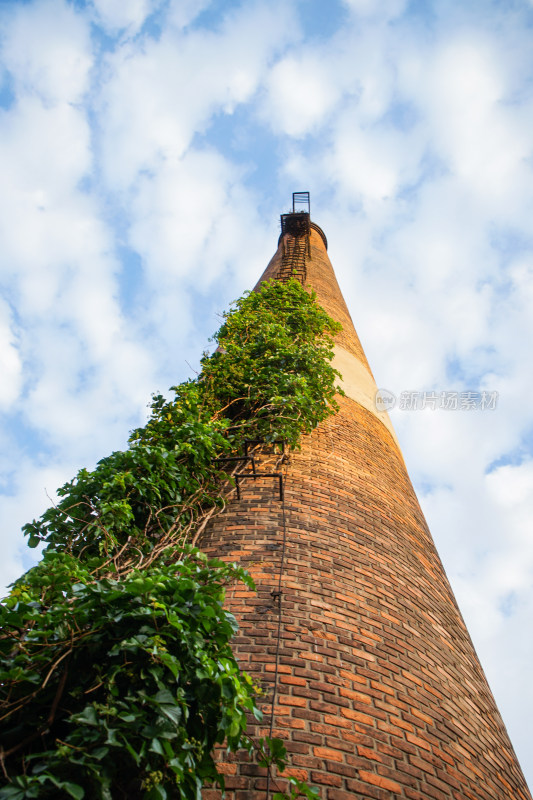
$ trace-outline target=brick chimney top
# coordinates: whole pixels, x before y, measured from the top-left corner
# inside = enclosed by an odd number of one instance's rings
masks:
[[[296,237],[309,235],[311,228],[319,233],[327,251],[327,239],[324,233],[320,227],[311,221],[310,216],[310,192],[293,192],[292,212],[281,215],[281,233],[278,241],[278,245],[285,233]]]

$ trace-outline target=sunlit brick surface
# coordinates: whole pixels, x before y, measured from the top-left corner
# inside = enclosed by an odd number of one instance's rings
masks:
[[[292,774],[318,787],[324,800],[408,798],[412,800],[493,800],[505,798],[527,799],[530,795],[454,599],[393,437],[375,415],[349,398],[343,398],[340,412],[305,439],[301,452],[292,455],[286,468],[285,489],[286,547],[281,579],[282,613],[277,699],[274,711],[274,733],[287,741]],[[241,501],[231,500],[228,509],[212,523],[201,544],[209,553],[247,566],[257,583],[256,594],[240,586],[229,590],[227,604],[241,624],[235,648],[242,666],[264,687],[264,724],[250,730],[255,735],[268,734],[278,629],[278,603],[271,593],[277,589],[283,546],[283,508],[271,480],[245,484]],[[312,231],[312,261],[308,263],[307,279],[330,314],[343,322],[342,345],[366,363],[319,234]],[[240,757],[227,758],[220,768],[226,775],[227,797],[236,800],[258,800],[266,795],[265,772]],[[274,276],[280,250],[262,277]],[[219,797],[217,790],[204,790],[205,800]]]

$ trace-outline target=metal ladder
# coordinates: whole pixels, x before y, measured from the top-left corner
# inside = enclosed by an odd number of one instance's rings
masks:
[[[283,240],[283,252],[280,266],[276,275],[276,279],[282,282],[286,282],[293,277],[297,279],[300,283],[305,284],[307,276],[306,261],[309,254],[310,246],[309,235],[290,237]]]

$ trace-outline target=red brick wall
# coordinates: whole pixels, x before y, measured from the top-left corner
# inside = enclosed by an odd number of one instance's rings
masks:
[[[285,503],[280,503],[272,480],[244,483],[240,502],[233,498],[225,512],[213,521],[201,544],[208,553],[246,565],[258,585],[256,594],[237,586],[228,593],[227,604],[241,624],[235,647],[241,664],[264,688],[264,723],[250,732],[268,736],[278,636],[279,605],[270,592],[277,590],[281,570],[281,618],[277,696],[273,720],[273,732],[287,741],[292,773],[319,787],[323,800],[408,798],[412,800],[483,800],[531,798],[459,612],[395,442],[387,429],[374,415],[349,398],[343,398],[340,412],[309,436],[285,467]],[[307,266],[307,277],[325,308],[346,326],[339,338],[342,345],[364,361],[364,355],[339,290],[320,235],[312,231],[312,259]],[[227,775],[227,797],[242,800],[266,798],[265,771],[234,756],[220,767]],[[280,258],[280,249],[262,277],[272,277]],[[205,800],[220,796],[215,790],[205,790]]]

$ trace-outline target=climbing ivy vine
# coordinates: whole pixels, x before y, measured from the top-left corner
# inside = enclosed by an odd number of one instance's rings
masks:
[[[215,337],[217,351],[203,357],[199,378],[173,387],[174,398],[154,397],[148,423],[131,434],[128,448],[102,459],[92,471],[82,470],[58,491],[59,502],[25,528],[30,548],[45,543],[41,562],[16,581],[0,608],[0,699],[2,800],[29,798],[196,800],[205,781],[224,786],[211,753],[222,742],[231,750],[256,748],[261,765],[284,767],[284,749],[278,740],[255,743],[246,735],[246,713],[260,718],[253,681],[239,669],[229,644],[237,624],[223,607],[225,588],[236,579],[253,588],[251,577],[237,566],[209,560],[194,545],[210,518],[223,509],[234,482],[224,458],[241,451],[244,440],[284,441],[290,448],[336,409],[335,371],[331,366],[333,335],[339,328],[295,279],[285,283],[269,282],[235,302]],[[291,796],[316,796],[306,785],[292,779]]]

